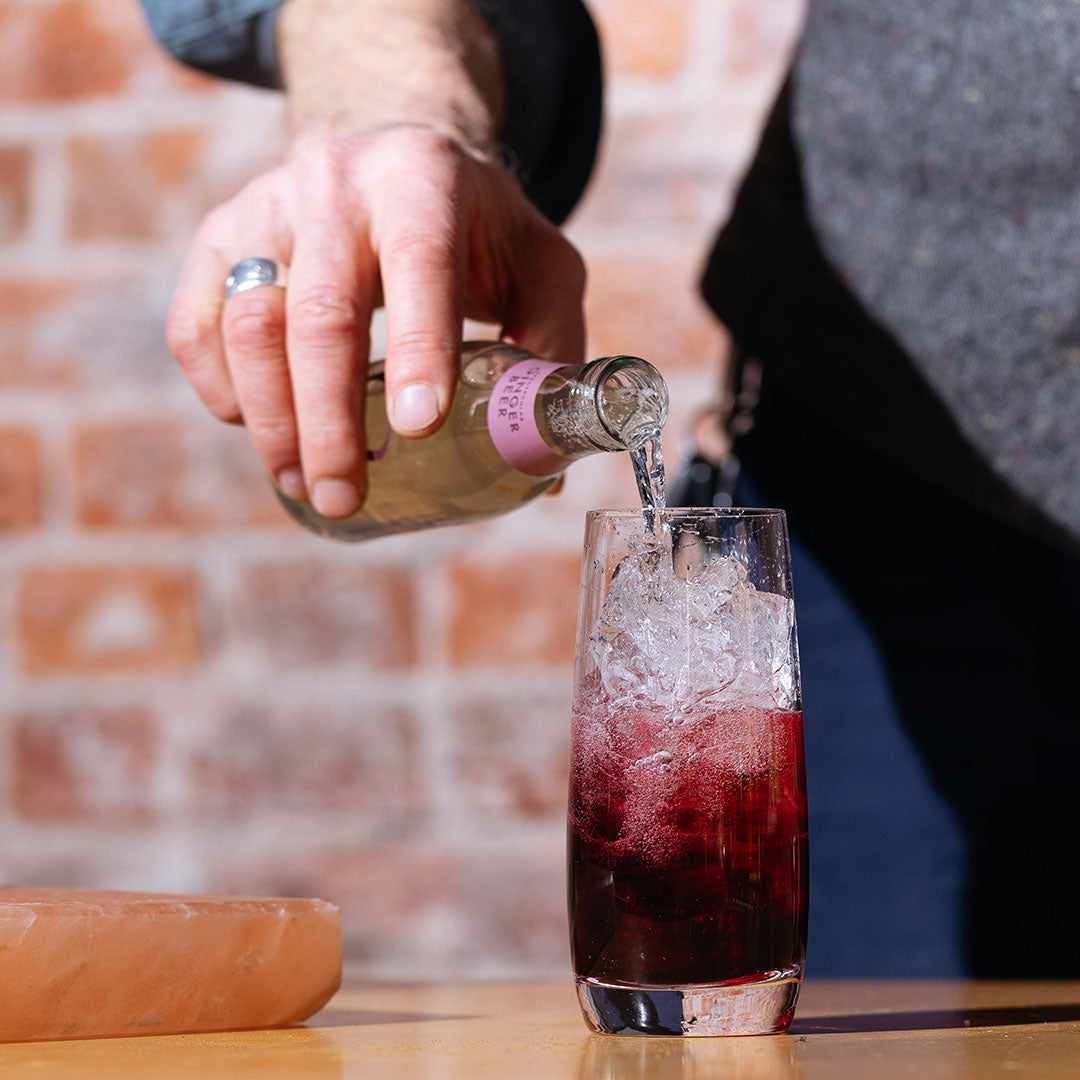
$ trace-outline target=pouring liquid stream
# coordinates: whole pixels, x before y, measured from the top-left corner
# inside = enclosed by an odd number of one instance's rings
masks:
[[[648,539],[655,543],[659,540],[656,533],[657,512],[666,509],[666,495],[665,472],[660,432],[658,428],[655,434],[651,435],[636,449],[630,451]]]

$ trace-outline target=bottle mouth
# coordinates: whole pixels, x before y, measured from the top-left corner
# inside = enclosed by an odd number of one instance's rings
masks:
[[[651,439],[658,437],[667,418],[669,402],[668,388],[659,371],[645,360],[631,356],[615,356],[597,360],[596,395],[598,416],[606,433],[622,447],[632,451],[638,449]]]

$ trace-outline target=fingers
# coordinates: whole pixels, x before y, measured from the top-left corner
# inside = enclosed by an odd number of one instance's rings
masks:
[[[222,420],[245,423],[257,450],[279,487],[294,498],[305,498],[285,348],[283,289],[273,286],[250,288],[225,300],[225,280],[235,262],[246,256],[269,258],[282,268],[289,260],[291,246],[277,191],[277,174],[267,174],[253,181],[242,193],[207,216],[194,241],[173,300],[166,335],[172,353],[208,408]]]
[[[203,401],[219,419],[245,422],[256,449],[281,491],[296,499],[310,498],[316,509],[330,517],[349,516],[363,503],[366,450],[358,394],[366,361],[376,259],[366,244],[365,216],[355,211],[348,177],[331,154],[258,177],[235,198],[209,215],[195,240],[174,299],[167,334],[170,348]],[[256,286],[224,300],[224,281],[234,262],[247,255],[268,258],[289,269],[289,289]]]
[[[226,257],[214,246],[197,238],[183,269],[166,324],[166,340],[169,348],[194,389],[211,413],[223,421],[233,423],[242,421],[239,405],[226,362],[224,346],[221,337],[221,320],[224,297],[224,281],[229,269]]]
[[[302,473],[298,434],[286,355],[285,324],[285,290],[276,286],[261,286],[238,293],[225,302],[221,323],[226,362],[233,389],[254,446],[279,488],[293,499],[306,499],[307,493]]]
[[[287,300],[286,348],[289,358],[292,392],[304,478],[314,508],[332,519],[349,516],[361,507],[366,491],[366,445],[362,410],[357,404],[367,365],[374,284],[373,257],[361,258],[343,239],[341,224],[329,219],[302,222],[298,232]]]
[[[386,393],[390,425],[403,436],[420,437],[438,429],[450,409],[459,363],[468,257],[462,224],[460,177],[454,156],[432,154],[426,160],[424,169],[411,174],[411,183],[400,183],[379,201],[376,238],[387,322]]]
[[[586,340],[583,303],[585,284],[584,263],[577,251],[553,228],[529,246],[531,257],[522,261],[516,268],[513,288],[503,326],[504,337],[540,356],[570,364],[583,363]]]

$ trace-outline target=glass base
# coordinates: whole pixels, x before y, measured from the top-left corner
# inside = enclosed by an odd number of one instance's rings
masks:
[[[594,1031],[605,1034],[671,1036],[710,1036],[772,1034],[786,1032],[792,1020],[801,980],[799,972],[770,971],[739,981],[720,985],[662,986],[634,986],[606,983],[586,978],[577,978],[577,994],[587,1023]]]

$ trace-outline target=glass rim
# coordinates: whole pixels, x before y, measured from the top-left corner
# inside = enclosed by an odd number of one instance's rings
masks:
[[[742,507],[668,507],[653,511],[661,519],[672,516],[681,517],[743,518],[787,516],[782,508]],[[586,519],[609,518],[619,520],[642,518],[643,510],[639,508],[628,508],[594,509],[586,511]]]

